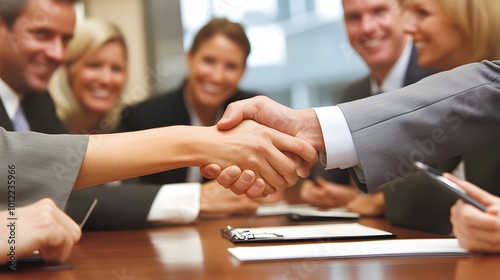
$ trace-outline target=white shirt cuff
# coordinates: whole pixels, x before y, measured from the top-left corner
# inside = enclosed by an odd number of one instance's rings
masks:
[[[157,194],[153,202],[147,217],[147,222],[157,222],[179,224],[186,224],[194,222],[198,217],[200,209],[200,203],[201,183],[180,183],[178,184],[169,184],[163,185]]]
[[[358,165],[359,163],[357,152],[352,138],[351,133],[341,109],[337,106],[328,106],[322,107],[314,108],[322,130],[326,151],[326,162],[322,161],[323,164],[326,165],[326,169],[341,168],[349,168]]]

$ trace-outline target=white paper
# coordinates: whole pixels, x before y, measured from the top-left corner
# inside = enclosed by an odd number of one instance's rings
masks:
[[[344,258],[367,257],[392,256],[427,256],[425,255],[433,256],[437,255],[442,256],[456,256],[467,255],[467,251],[459,247],[457,239],[449,238],[444,239],[401,239],[351,242],[318,243],[314,244],[294,245],[265,246],[229,248],[228,251],[237,259],[242,262],[251,261],[274,260],[296,259],[319,258]]]

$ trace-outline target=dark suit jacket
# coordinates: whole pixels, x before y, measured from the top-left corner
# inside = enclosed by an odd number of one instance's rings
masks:
[[[191,118],[187,110],[183,95],[184,85],[174,91],[164,94],[147,101],[134,106],[129,107],[124,110],[122,120],[119,129],[121,131],[134,131],[174,125],[191,125]],[[140,182],[151,184],[160,184],[179,183],[186,182],[187,178],[187,168],[182,168],[150,175],[146,176],[140,177]],[[223,109],[225,109],[229,103],[240,100],[256,96],[256,94],[251,94],[238,90],[224,105]]]
[[[67,132],[63,125],[57,117],[54,104],[49,94],[47,93],[42,94],[36,93],[31,94],[26,94],[26,95],[21,105],[32,131],[53,134],[62,134]],[[13,126],[11,121],[6,112],[5,108],[1,99],[0,100],[0,124],[6,131],[13,131]]]

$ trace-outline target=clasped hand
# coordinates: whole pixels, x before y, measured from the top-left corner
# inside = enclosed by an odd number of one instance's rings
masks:
[[[248,134],[248,129],[257,129],[254,123],[243,120],[250,119],[260,124],[258,131],[251,139],[243,139],[239,146],[239,150],[227,157],[243,157],[247,160],[242,164],[233,164],[229,166],[223,166],[217,162],[200,167],[201,173],[209,179],[216,178],[219,184],[237,194],[244,194],[250,198],[266,196],[277,191],[282,191],[285,187],[294,185],[299,177],[307,177],[310,169],[317,160],[317,151],[325,151],[321,130],[315,113],[312,109],[300,110],[294,110],[275,102],[263,95],[249,99],[236,102],[229,105],[217,126],[221,133],[239,132],[243,136]],[[251,127],[248,123],[252,123]]]

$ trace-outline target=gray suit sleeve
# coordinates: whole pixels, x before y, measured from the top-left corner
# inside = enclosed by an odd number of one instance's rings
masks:
[[[20,133],[6,131],[0,127],[0,178],[2,185],[0,199],[0,210],[7,210],[8,202],[15,198],[15,207],[25,206],[45,197],[52,198],[62,210],[65,206],[79,172],[88,141],[88,135],[50,135],[32,132]]]
[[[470,64],[428,77],[413,85],[391,92],[339,105],[344,114],[352,135],[358,154],[361,170],[355,169],[358,175],[358,185],[363,191],[372,192],[377,188],[391,186],[394,182],[404,180],[404,177],[415,171],[411,164],[415,160],[431,163],[451,157],[500,140],[500,61],[484,62]]]

